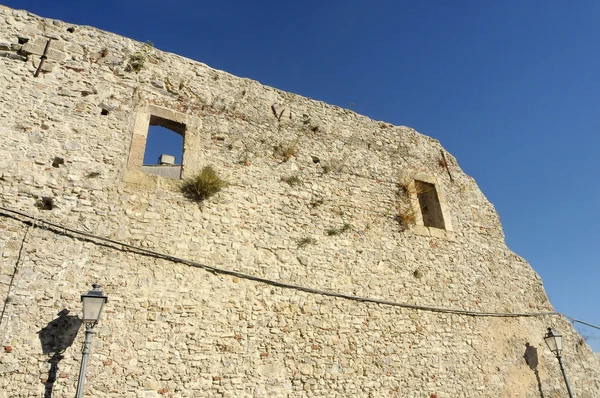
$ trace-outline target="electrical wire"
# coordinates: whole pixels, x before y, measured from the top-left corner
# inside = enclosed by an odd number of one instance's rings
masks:
[[[214,273],[234,276],[244,279],[263,283],[273,286],[326,296],[362,302],[372,303],[416,310],[476,317],[501,317],[505,318],[524,317],[558,316],[563,314],[555,311],[524,313],[487,312],[409,304],[368,297],[364,297],[313,288],[265,278],[240,272],[212,266],[143,248],[64,226],[34,217],[20,211],[10,209],[0,206],[1,210],[11,214],[0,214],[0,216],[9,217],[25,223],[32,223],[28,221],[24,221],[15,216],[16,215],[34,221],[37,228],[43,228],[62,235],[69,233],[77,236],[82,236],[92,243],[100,244],[94,240],[120,246],[124,252],[125,248],[140,254],[168,260],[173,262],[207,270]]]
[[[587,326],[593,328],[600,330],[600,326],[598,326],[573,318],[563,314],[563,316],[573,323],[579,323]]]
[[[11,276],[6,295],[0,315],[0,326],[2,325],[4,317],[5,316],[11,293],[14,286],[16,276],[19,271],[19,267],[22,263],[23,251],[25,244],[27,238],[31,228],[35,228],[35,218],[33,223],[29,224],[23,236],[19,250],[16,262]]]

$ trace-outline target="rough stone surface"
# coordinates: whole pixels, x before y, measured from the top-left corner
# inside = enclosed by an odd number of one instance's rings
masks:
[[[140,43],[89,27],[70,25],[0,6],[0,40],[2,47],[37,57],[50,36],[54,68],[34,79],[35,64],[0,56],[0,206],[70,228],[207,265],[271,280],[344,294],[422,306],[490,312],[527,313],[553,311],[538,276],[523,259],[507,249],[498,215],[471,178],[462,172],[453,156],[446,154],[447,169],[440,163],[440,143],[406,127],[398,127],[225,73],[188,59],[143,47]],[[594,397],[600,389],[600,361],[566,320],[559,316],[492,318],[426,311],[317,294],[137,253],[116,243],[105,243],[60,229],[45,229],[40,222],[0,211],[0,293],[3,309],[0,328],[0,397],[74,396],[81,354],[80,294],[99,281],[110,298],[95,337],[87,372],[86,397],[565,397],[566,393],[557,363],[541,339],[548,325],[564,333],[564,360],[576,397]],[[182,174],[185,179],[210,164],[230,185],[201,205],[186,198],[178,189],[179,181],[146,174],[140,168],[150,118],[161,117],[176,127],[185,124]],[[435,184],[445,229],[425,225],[414,180]],[[397,220],[412,213],[414,221],[401,225]]]

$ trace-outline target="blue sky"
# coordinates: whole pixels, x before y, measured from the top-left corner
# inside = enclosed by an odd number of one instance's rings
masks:
[[[146,147],[143,162],[146,165],[159,164],[159,159],[161,154],[166,154],[175,156],[175,164],[181,164],[183,153],[183,136],[162,126],[150,126],[148,132],[146,143]]]
[[[412,127],[438,140],[456,157],[464,171],[473,176],[500,214],[509,247],[528,261],[541,276],[555,309],[600,326],[600,288],[600,182],[600,2],[594,0],[571,2],[547,0],[465,1],[400,1],[306,0],[301,2],[232,0],[210,1],[126,1],[78,2],[3,0],[6,5],[74,23],[90,25],[142,41],[151,40],[159,49],[183,55],[239,76],[248,77],[271,86],[344,107],[353,102],[353,110],[375,119]],[[600,331],[580,328],[596,351],[600,351]]]

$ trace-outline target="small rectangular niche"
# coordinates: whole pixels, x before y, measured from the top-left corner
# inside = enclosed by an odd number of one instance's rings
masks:
[[[424,226],[442,229],[445,229],[445,224],[443,214],[438,195],[435,185],[427,182],[415,180],[415,185],[416,191]]]
[[[180,179],[183,159],[183,151],[186,126],[185,124],[153,115],[150,115],[149,123],[144,152],[142,171],[148,174],[158,175],[166,178],[175,179]]]

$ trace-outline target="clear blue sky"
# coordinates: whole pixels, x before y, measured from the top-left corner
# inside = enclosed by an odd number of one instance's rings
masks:
[[[90,25],[142,41],[151,40],[159,49],[183,55],[239,76],[252,78],[271,86],[344,107],[354,102],[353,110],[375,119],[408,126],[439,140],[456,157],[463,169],[473,176],[501,216],[509,247],[526,259],[541,276],[555,309],[600,326],[600,118],[600,1],[477,1],[366,1],[340,0],[270,1],[227,0],[213,1],[86,1],[78,2],[3,0],[6,5],[74,23]],[[600,332],[582,328],[583,334],[595,334],[589,343],[600,352]]]

